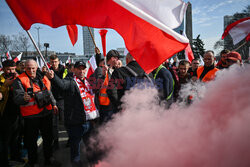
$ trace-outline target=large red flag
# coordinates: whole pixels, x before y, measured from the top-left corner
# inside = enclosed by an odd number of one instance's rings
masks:
[[[124,39],[126,47],[132,55],[146,72],[150,72],[168,58],[185,48],[188,44],[188,40],[172,30],[182,22],[183,17],[183,13],[185,13],[186,5],[182,0],[167,0],[163,1],[157,0],[149,0],[144,3],[138,2],[133,3],[119,0],[115,0],[119,3],[126,2],[126,4],[121,6],[112,0],[29,0],[6,0],[6,1],[21,25],[25,30],[29,30],[32,24],[36,23],[40,23],[48,25],[54,28],[65,25],[74,25],[78,24],[83,26],[87,26],[97,28],[111,28],[117,31]],[[142,5],[141,10],[137,10],[138,5]],[[169,26],[164,23],[166,22],[172,23]],[[133,6],[137,4],[137,8]]]

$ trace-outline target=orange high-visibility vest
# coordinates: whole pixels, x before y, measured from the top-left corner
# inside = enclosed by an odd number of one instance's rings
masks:
[[[43,108],[38,108],[38,105],[37,105],[34,97],[32,97],[28,103],[24,105],[20,105],[20,111],[23,117],[24,116],[34,115],[38,114],[43,111]],[[30,79],[25,72],[18,76],[25,90],[26,92],[27,90],[27,88],[31,88],[31,84]],[[45,75],[43,79],[41,80],[49,91],[51,89],[51,85],[49,80]],[[33,92],[35,93],[41,91],[40,87],[36,84],[32,83],[33,85]],[[52,110],[52,106],[51,104],[45,107],[49,110]]]
[[[216,68],[215,68],[211,70],[203,77],[204,78],[200,81],[205,82],[207,82],[213,80],[215,78],[217,70],[218,71],[220,70]],[[204,66],[200,66],[202,67],[198,67],[197,71],[197,75],[198,79],[199,79],[204,69]]]
[[[99,96],[99,101],[100,105],[104,105],[106,106],[110,104],[110,98],[109,100],[106,90],[107,90],[109,79],[108,74],[107,72],[102,88],[100,89]]]

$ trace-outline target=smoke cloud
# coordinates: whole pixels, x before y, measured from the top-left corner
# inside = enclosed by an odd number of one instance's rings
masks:
[[[116,115],[113,120],[100,130],[99,135],[102,144],[111,148],[107,156],[103,161],[100,166],[105,167],[168,167],[249,167],[250,165],[250,74],[249,76],[250,67],[241,68],[234,66],[230,70],[220,71],[215,81],[213,81],[205,85],[197,85],[187,86],[183,92],[186,95],[194,93],[194,87],[196,87],[196,97],[192,105],[188,106],[180,105],[173,105],[171,109],[167,110],[158,105],[156,98],[157,91],[153,89],[135,90],[128,92],[124,98],[124,111]]]

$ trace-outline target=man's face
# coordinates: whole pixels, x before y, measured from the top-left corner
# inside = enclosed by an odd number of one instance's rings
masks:
[[[214,58],[213,53],[209,52],[208,52],[204,54],[204,59],[203,57],[204,62],[204,66],[208,67],[214,64]]]
[[[37,66],[36,62],[31,61],[27,63],[26,64],[25,70],[26,72],[32,79],[36,77]]]
[[[189,65],[187,64],[185,65],[179,65],[179,72],[180,76],[185,77],[183,76],[187,75],[187,72],[189,68]]]
[[[113,67],[117,66],[118,62],[118,57],[111,57],[111,58],[108,63],[111,67]]]
[[[99,63],[99,67],[101,67],[105,66],[105,64],[104,60]]]
[[[118,60],[116,65],[114,66],[117,68],[123,67],[122,66],[122,64],[121,60]]]
[[[59,59],[57,58],[54,60],[50,59],[50,63],[53,69],[56,70],[58,69],[59,65]]]
[[[77,68],[74,68],[74,72],[77,78],[81,79],[82,81],[84,79],[86,71],[87,71],[87,68],[83,67],[85,66],[81,66]]]
[[[8,76],[9,76],[10,73],[15,73],[16,72],[15,68],[16,69],[15,65],[14,67],[4,67],[3,70],[5,75]]]
[[[191,65],[193,70],[197,69],[199,66],[199,61],[197,60],[193,60],[195,61],[192,61]]]
[[[26,69],[25,68],[24,62],[20,62],[17,67],[18,70],[22,72]]]

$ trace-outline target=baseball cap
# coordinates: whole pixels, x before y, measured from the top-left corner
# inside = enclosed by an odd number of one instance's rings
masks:
[[[234,60],[235,61],[239,60],[241,63],[242,61],[241,55],[237,52],[235,51],[233,51],[227,54],[227,58],[226,59]]]
[[[113,57],[118,57],[118,59],[121,58],[121,57],[118,51],[116,50],[110,50],[107,54],[107,62]]]
[[[86,64],[85,63],[81,61],[77,61],[74,66],[74,68],[80,68],[78,67],[83,66],[85,68],[86,68]]]

